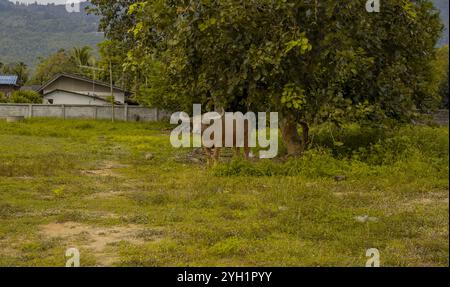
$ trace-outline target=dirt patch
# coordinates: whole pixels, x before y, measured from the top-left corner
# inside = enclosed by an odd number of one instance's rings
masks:
[[[125,168],[129,166],[127,165],[121,164],[117,162],[111,161],[102,161],[104,162],[100,162],[97,166],[96,169],[88,170],[83,170],[82,173],[88,175],[96,176],[113,177],[121,177],[121,176],[116,170],[116,169]]]
[[[19,177],[13,177],[13,179],[27,181],[34,180],[34,177],[28,176],[21,176]]]
[[[409,201],[407,204],[412,205],[427,205],[431,204],[440,203],[448,204],[449,200],[449,196],[448,192],[433,192],[428,194],[424,194],[423,196]]]
[[[92,170],[82,171],[83,174],[97,176],[114,177],[119,177],[119,175],[115,172],[112,170],[107,169],[103,169],[101,170]]]
[[[123,240],[133,243],[140,244],[145,243],[136,236],[142,229],[134,225],[130,225],[125,227],[116,227],[108,228],[98,227],[72,222],[67,222],[65,223],[53,223],[42,226],[41,230],[44,235],[50,238],[60,237],[63,238],[69,238],[87,239],[86,247],[87,247],[95,251],[101,251],[109,244],[119,242]]]
[[[17,246],[14,244],[12,244],[6,240],[0,240],[0,255],[3,257],[14,257],[18,256],[19,250],[15,248]]]
[[[102,199],[114,197],[119,196],[123,196],[127,194],[127,192],[121,191],[114,191],[110,190],[112,191],[98,192],[97,192],[87,196],[86,198],[89,199]]]
[[[421,195],[414,198],[409,198],[402,202],[399,202],[399,207],[400,205],[402,209],[407,210],[414,210],[418,207],[432,207],[436,205],[440,205],[443,204],[448,205],[449,201],[449,196],[448,191],[444,191],[446,192],[432,192],[421,194]]]
[[[340,198],[353,197],[366,197],[371,195],[369,194],[357,191],[335,191],[337,192],[333,192],[333,195]]]
[[[154,237],[146,237],[144,238],[140,235],[147,230],[149,230],[137,225],[133,225],[109,227],[99,227],[73,222],[66,222],[64,223],[52,223],[41,226],[40,233],[47,238],[62,238],[67,242],[72,244],[77,243],[82,245],[77,247],[87,248],[93,252],[100,266],[110,266],[118,260],[117,255],[108,247],[123,241],[138,245],[146,242],[147,241],[154,241],[159,240],[157,231]]]

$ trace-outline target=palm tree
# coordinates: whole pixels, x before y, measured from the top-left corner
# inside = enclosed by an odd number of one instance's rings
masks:
[[[91,63],[93,57],[91,52],[92,48],[88,46],[83,46],[85,47],[77,48],[78,47],[73,48],[72,52],[71,53],[71,57],[78,66],[89,66]]]

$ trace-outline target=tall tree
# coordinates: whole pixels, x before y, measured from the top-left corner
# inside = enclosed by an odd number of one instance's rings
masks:
[[[18,85],[22,86],[28,81],[29,73],[28,68],[26,64],[22,62],[18,62],[13,68],[13,73],[18,76]]]
[[[138,70],[134,67],[127,64],[128,51],[134,47],[134,38],[128,31],[133,27],[136,16],[128,12],[132,4],[142,2],[139,0],[120,0],[111,2],[107,0],[93,0],[91,6],[87,9],[89,13],[101,16],[99,30],[103,32],[108,39],[99,45],[100,58],[98,65],[106,71],[99,74],[103,80],[109,80],[109,65],[111,61],[113,69],[113,78],[115,83],[138,94],[140,85],[147,82],[142,70]]]
[[[92,54],[92,48],[88,46],[84,46],[82,47],[74,47],[71,52],[71,55],[72,59],[77,65],[82,66],[89,66],[94,64],[94,58]]]
[[[31,84],[37,84],[41,85],[53,78],[56,74],[65,72],[70,73],[81,73],[81,70],[75,62],[73,58],[64,50],[59,50],[58,52],[50,56],[51,57],[41,59],[31,80],[30,81]]]
[[[0,63],[0,72],[6,74],[16,75],[18,77],[17,82],[18,85],[21,86],[25,84],[28,80],[29,74],[28,68],[26,64],[22,62],[17,62],[19,63],[14,63],[6,65]]]
[[[195,102],[208,103],[234,109],[249,109],[280,112],[283,138],[290,155],[301,154],[307,146],[309,124],[328,120],[337,123],[349,118],[372,122],[387,119],[406,120],[413,116],[416,108],[425,109],[434,108],[437,99],[436,92],[428,90],[435,46],[443,28],[437,12],[430,1],[384,0],[381,13],[367,13],[364,1],[356,0],[256,0],[186,1],[154,0],[149,1],[119,1],[110,8],[106,7],[108,1],[93,1],[100,5],[99,13],[103,15],[102,24],[110,38],[121,41],[127,45],[127,66],[142,72],[150,82],[159,80],[159,85],[148,87],[150,102],[172,105],[176,102],[186,107]],[[157,90],[167,92],[160,95],[165,100],[154,101]],[[303,137],[298,132],[299,126],[303,131]]]
[[[439,18],[430,1],[421,0],[413,2],[400,0],[384,0],[382,12],[370,14],[366,11],[364,1],[353,0],[333,1],[256,0],[190,1],[179,2],[158,0],[139,3],[131,6],[130,11],[137,19],[132,32],[136,42],[129,59],[136,65],[145,66],[155,59],[163,63],[172,87],[179,89],[180,101],[184,93],[189,101],[203,99],[225,107],[244,105],[255,109],[281,112],[281,131],[290,155],[301,154],[308,144],[308,124],[320,121],[333,121],[338,123],[344,118],[351,116],[373,120],[388,118],[403,120],[412,116],[415,108],[430,108],[436,101],[436,95],[426,90],[429,79],[430,63],[434,56],[434,47],[443,29]],[[298,124],[304,129],[303,138],[298,133]]]
[[[113,77],[113,81],[115,85],[120,86],[128,90],[132,90],[134,88],[134,84],[133,71],[124,71],[124,64],[126,60],[126,55],[127,51],[123,46],[122,42],[114,40],[106,40],[98,45],[100,57],[97,63],[98,68],[102,69],[99,74],[101,80],[109,82],[110,74],[109,70],[111,65]]]
[[[130,6],[136,3],[143,2],[139,0],[119,0],[115,1],[103,0],[91,0],[92,5],[87,8],[88,13],[99,15],[101,16],[99,27],[99,30],[105,33],[106,37],[111,40],[117,40],[131,44],[133,39],[127,31],[134,25],[134,15],[129,13],[128,14]]]
[[[450,46],[446,45],[439,48],[438,49],[436,54],[436,58],[433,71],[435,81],[432,82],[433,85],[437,86],[439,95],[442,100],[442,107],[449,108],[449,47]]]

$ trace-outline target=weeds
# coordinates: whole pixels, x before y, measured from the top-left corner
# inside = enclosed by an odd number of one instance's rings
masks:
[[[212,168],[190,161],[191,150],[175,149],[170,147],[168,125],[164,123],[129,123],[100,121],[33,119],[22,123],[8,124],[0,120],[0,266],[65,266],[65,248],[74,247],[80,248],[82,265],[155,266],[365,266],[365,251],[371,247],[380,249],[383,266],[448,266],[448,127],[404,126],[390,130],[349,125],[339,129],[323,126],[312,127],[313,145],[302,158],[282,160],[256,160],[251,162],[235,159]],[[89,231],[100,229],[113,236],[114,242],[93,249],[83,232],[55,239],[42,232],[43,226],[65,224],[84,227]],[[119,227],[129,231],[130,225],[137,229],[135,242],[125,233],[122,238],[111,231]],[[363,224],[355,218],[376,218]],[[95,237],[101,242],[102,234]]]

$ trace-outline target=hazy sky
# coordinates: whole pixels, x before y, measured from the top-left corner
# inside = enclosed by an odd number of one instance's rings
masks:
[[[8,0],[11,2],[32,3],[38,2],[40,4],[56,3],[57,4],[66,4],[67,0]],[[79,2],[84,2],[84,0],[83,0]]]

